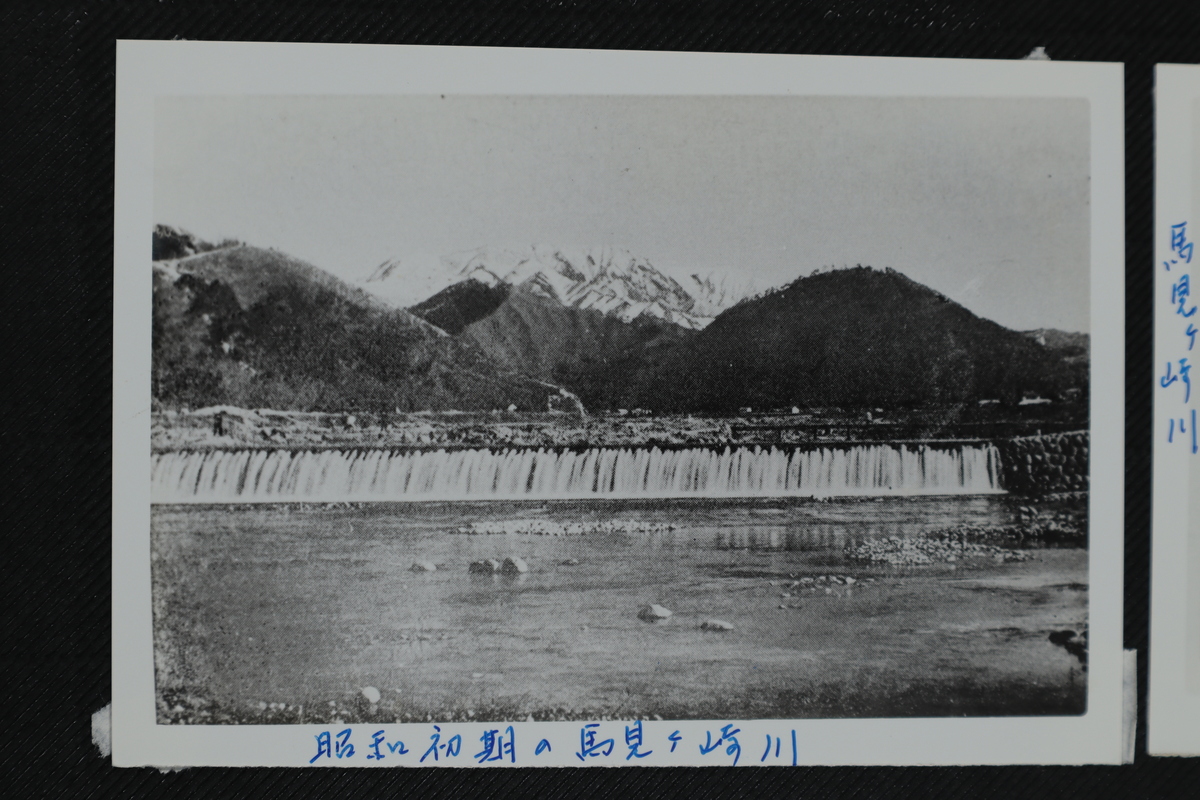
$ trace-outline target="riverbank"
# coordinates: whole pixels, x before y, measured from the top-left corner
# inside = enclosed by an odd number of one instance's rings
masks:
[[[988,441],[1059,433],[1087,428],[1074,407],[957,407],[897,410],[798,409],[793,413],[747,413],[733,417],[694,415],[653,416],[636,411],[584,416],[559,412],[531,413],[500,411],[484,413],[332,413],[241,409],[230,407],[152,412],[151,443],[153,452],[218,449],[315,449],[470,447],[583,447],[804,445],[828,442],[881,442],[965,440]]]

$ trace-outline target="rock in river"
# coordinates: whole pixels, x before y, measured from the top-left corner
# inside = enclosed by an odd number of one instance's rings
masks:
[[[492,574],[501,571],[501,563],[494,559],[486,559],[484,560],[471,562],[469,566],[469,572],[473,573]]]
[[[726,621],[718,619],[708,619],[702,623],[701,627],[703,630],[714,631],[731,631],[734,629],[732,624]]]
[[[505,558],[501,571],[506,574],[512,574],[527,573],[529,569],[528,565],[522,558],[510,556]]]
[[[415,572],[434,572],[438,569],[433,562],[425,560],[419,560],[414,562],[410,568],[410,571]]]
[[[663,606],[656,604],[650,604],[641,608],[638,613],[638,618],[647,622],[655,622],[669,618],[673,612]]]

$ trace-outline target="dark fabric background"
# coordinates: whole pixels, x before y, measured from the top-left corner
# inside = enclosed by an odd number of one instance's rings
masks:
[[[369,796],[640,796],[966,797],[1193,797],[1200,791],[1200,759],[1153,759],[1145,756],[1145,701],[1148,633],[1154,63],[1200,61],[1200,3],[1016,0],[1007,3],[850,0],[731,2],[435,2],[417,3],[276,1],[9,2],[0,13],[3,95],[0,272],[0,344],[8,357],[0,427],[4,552],[1,564],[4,737],[0,739],[0,785],[7,796],[211,798]],[[543,770],[258,770],[194,769],[167,775],[151,769],[114,770],[90,744],[90,714],[110,700],[110,605],[112,238],[115,39],[175,38],[797,53],[1018,59],[1040,44],[1056,60],[1118,61],[1126,63],[1126,491],[1125,646],[1139,650],[1140,714],[1135,765],[1117,768],[846,768]]]

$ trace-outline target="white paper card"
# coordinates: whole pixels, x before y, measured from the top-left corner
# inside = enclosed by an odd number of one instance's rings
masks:
[[[1193,242],[1200,203],[1197,199],[1200,138],[1200,67],[1185,65],[1156,66],[1156,131],[1155,292],[1152,577],[1148,750],[1153,755],[1200,755],[1200,637],[1197,633],[1197,615],[1200,611],[1200,515],[1196,510],[1200,470],[1195,467],[1197,434],[1193,427],[1197,404],[1191,393],[1190,365],[1196,330],[1195,304],[1191,299],[1190,282],[1194,273]]]
[[[518,766],[1119,763],[1122,757],[1123,69],[1116,64],[191,42],[118,43],[114,371],[113,763],[120,765]]]

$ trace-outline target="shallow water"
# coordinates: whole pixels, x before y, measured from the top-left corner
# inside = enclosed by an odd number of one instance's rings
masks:
[[[1087,551],[1081,548],[1041,549],[1026,563],[977,562],[901,568],[847,562],[845,547],[872,537],[912,535],[955,525],[993,525],[1014,523],[1017,501],[1004,496],[817,501],[794,500],[429,503],[346,508],[155,506],[151,515],[160,721],[313,721],[323,715],[347,719],[512,719],[596,716],[728,717],[1082,713],[1085,675],[1074,658],[1048,642],[1048,633],[1086,622]],[[628,520],[674,524],[672,531],[551,536],[459,533],[472,523],[515,519]],[[520,556],[531,570],[516,577],[468,574],[469,561]],[[806,594],[790,587],[792,579],[829,574],[854,576],[857,583]],[[651,624],[637,619],[638,608],[656,602],[675,612],[669,620]],[[360,700],[361,687],[377,686],[383,697],[373,709]],[[287,705],[277,719],[263,720],[260,703]],[[709,617],[731,622],[733,631],[701,630]],[[433,574],[409,571],[416,560],[435,562]]]

